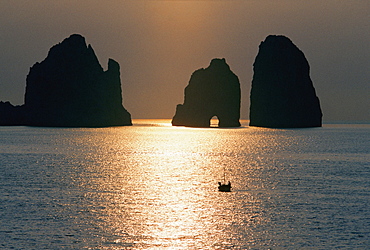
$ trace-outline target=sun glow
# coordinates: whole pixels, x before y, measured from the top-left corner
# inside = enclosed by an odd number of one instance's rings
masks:
[[[176,127],[168,126],[170,120],[135,120],[133,127],[97,129],[95,138],[86,137],[92,144],[87,143],[91,150],[83,154],[87,157],[84,161],[90,164],[81,166],[84,174],[78,177],[77,181],[82,189],[86,191],[84,198],[92,203],[85,212],[89,213],[92,234],[95,228],[106,233],[117,247],[108,249],[119,249],[123,246],[137,248],[159,247],[201,249],[205,247],[226,248],[233,245],[233,233],[253,239],[252,229],[265,220],[256,211],[260,210],[260,201],[249,192],[245,192],[245,183],[250,183],[254,177],[259,184],[259,177],[253,175],[235,174],[234,170],[240,173],[249,169],[244,162],[248,158],[236,156],[232,149],[236,146],[227,146],[234,144],[240,129],[194,128]],[[223,179],[225,169],[227,173],[227,177],[233,184],[234,191],[230,193],[222,193],[217,191],[217,182]],[[250,210],[243,210],[246,215],[233,212],[240,209],[236,201],[240,199],[241,195],[244,204]],[[242,224],[244,232],[235,232],[232,224],[235,220]],[[132,130],[133,137],[128,141],[127,129]],[[245,217],[251,219],[245,222]]]
[[[202,2],[186,1],[175,1],[171,2],[167,1],[164,3],[158,2],[154,5],[150,5],[150,12],[154,14],[151,16],[152,20],[156,23],[158,28],[162,27],[166,27],[166,29],[170,27],[174,28],[173,32],[177,29],[188,32],[194,32],[195,30],[200,28],[202,22],[204,22],[206,16],[209,15],[209,8],[206,3]]]

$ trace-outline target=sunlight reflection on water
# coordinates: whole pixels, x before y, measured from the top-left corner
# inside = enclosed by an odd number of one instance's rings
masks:
[[[7,163],[1,178],[4,209],[0,232],[4,234],[2,246],[26,248],[37,248],[144,249],[232,249],[305,248],[365,246],[369,239],[369,227],[363,217],[369,218],[369,159],[368,146],[362,136],[365,130],[354,130],[348,135],[335,128],[324,129],[280,130],[246,127],[231,129],[171,127],[169,120],[136,120],[133,127],[82,129],[20,128],[6,131],[3,135],[1,160]],[[223,180],[224,172],[234,188],[231,193],[217,192],[217,182]],[[358,138],[353,146],[351,138]]]
[[[241,194],[245,200],[241,204],[235,194],[225,194],[217,192],[217,181],[222,181],[224,169],[228,172],[227,176],[232,182],[236,177],[233,172],[234,166],[240,164],[235,158],[238,153],[225,147],[223,134],[229,130],[218,133],[215,129],[179,128],[163,126],[163,130],[158,138],[158,127],[154,128],[144,126],[137,128],[135,139],[128,143],[123,138],[119,140],[120,132],[115,130],[118,146],[111,142],[105,142],[100,139],[90,138],[96,144],[90,144],[88,158],[83,161],[93,163],[85,168],[87,173],[101,171],[98,177],[89,175],[81,176],[81,185],[94,191],[91,200],[99,200],[95,196],[99,194],[99,199],[102,203],[107,198],[106,204],[100,204],[99,217],[104,218],[104,226],[116,232],[118,248],[124,242],[134,244],[131,246],[147,248],[153,247],[186,248],[202,248],[206,246],[223,248],[232,246],[241,234],[249,242],[253,241],[253,233],[237,232],[248,230],[248,227],[234,226],[240,220],[248,220],[241,223],[246,225],[260,223],[258,201],[247,193]],[[119,195],[112,201],[112,190],[116,190]],[[236,138],[230,138],[225,141],[232,144]],[[244,211],[236,215],[235,210]],[[240,188],[235,181],[235,189]],[[248,207],[252,207],[254,211],[248,211]],[[127,240],[122,242],[121,237]],[[239,171],[245,167],[240,166]],[[107,145],[112,149],[108,150]],[[248,182],[245,178],[244,183]]]

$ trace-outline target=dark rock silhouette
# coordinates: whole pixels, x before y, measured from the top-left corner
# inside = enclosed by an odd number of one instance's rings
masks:
[[[259,51],[254,63],[254,73],[250,98],[250,126],[282,128],[320,127],[322,124],[322,114],[319,101],[309,75],[309,65],[302,51],[295,46],[290,39],[284,36],[278,36],[270,35],[259,45]]]
[[[80,35],[74,34],[60,43],[51,48],[45,60],[32,66],[26,80],[26,85],[25,104],[20,109],[15,119],[19,121],[20,125],[43,126],[80,127],[96,127],[126,125],[132,125],[130,115],[122,105],[120,74],[120,69],[119,65],[116,61],[109,59],[107,72],[103,70],[91,46],[86,44],[85,38]],[[6,112],[11,109],[8,107]]]
[[[185,89],[184,104],[177,105],[175,116],[173,118],[172,125],[177,126],[202,127],[210,127],[210,119],[216,115],[219,121],[218,127],[240,127],[239,117],[240,119],[240,85],[238,77],[230,70],[230,68],[224,59],[213,59],[208,68],[195,71],[192,75],[188,85]]]
[[[14,106],[9,102],[4,102],[0,101],[0,126],[8,126],[25,125],[24,117],[23,106]]]

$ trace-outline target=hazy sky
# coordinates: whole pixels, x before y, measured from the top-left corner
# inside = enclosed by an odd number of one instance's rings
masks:
[[[112,58],[120,63],[124,105],[134,118],[172,118],[177,104],[183,103],[183,91],[194,71],[208,66],[212,58],[225,58],[231,69],[240,79],[242,91],[242,118],[249,118],[249,97],[253,72],[253,63],[258,51],[259,43],[270,34],[282,34],[290,38],[304,53],[311,67],[311,76],[324,113],[324,120],[354,120],[370,121],[370,0],[364,0],[218,0],[199,1],[184,0],[180,1],[170,0],[165,1],[125,0],[110,1],[92,0],[60,0],[56,1],[44,0],[0,0],[0,100],[9,101],[14,104],[23,104],[26,79],[29,69],[34,63],[44,60],[50,48],[75,32],[83,35],[96,52],[102,66],[106,69],[108,58]]]

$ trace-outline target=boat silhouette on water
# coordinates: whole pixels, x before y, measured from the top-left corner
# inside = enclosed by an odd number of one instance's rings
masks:
[[[229,180],[227,184],[226,183],[226,176],[225,167],[224,170],[223,183],[219,182],[217,183],[219,184],[218,189],[220,192],[231,192],[231,183]]]
[[[223,184],[220,182],[218,182],[219,186],[218,185],[218,190],[221,192],[231,192],[231,184],[229,180],[228,184]]]

